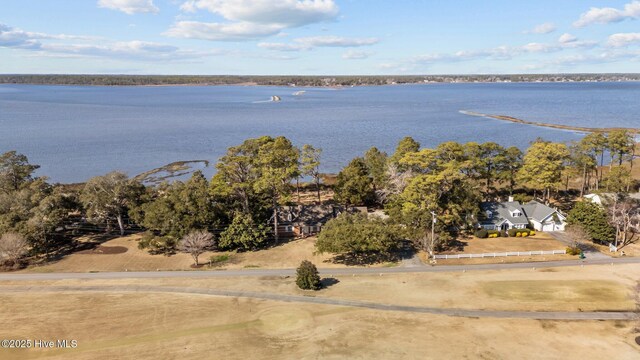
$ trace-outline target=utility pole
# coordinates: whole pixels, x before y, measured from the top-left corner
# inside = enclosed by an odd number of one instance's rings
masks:
[[[433,244],[435,239],[435,225],[437,221],[436,213],[433,211],[431,211],[432,219],[431,239],[431,243]],[[429,254],[432,255],[434,254]]]

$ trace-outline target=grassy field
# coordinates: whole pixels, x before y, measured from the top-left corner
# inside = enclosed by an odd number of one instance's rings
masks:
[[[0,293],[0,302],[7,311],[0,312],[0,338],[57,339],[76,339],[79,345],[76,349],[0,350],[0,359],[102,359],[125,358],[148,359],[216,358],[235,359],[259,358],[274,359],[440,359],[444,358],[525,359],[635,359],[640,349],[634,343],[633,323],[621,321],[548,321],[485,318],[475,319],[332,306],[186,294],[158,293],[95,293],[66,292],[62,293]],[[335,285],[316,293],[307,293],[297,289],[292,278],[271,277],[257,278],[78,280],[22,282],[1,282],[0,286],[31,285],[41,288],[50,285],[102,286],[125,285],[146,285],[248,290],[253,291],[371,301],[380,303],[491,310],[559,311],[632,310],[631,288],[640,276],[640,268],[634,265],[619,265],[535,270],[489,271],[462,273],[437,273],[354,276],[339,277]]]
[[[140,250],[137,246],[140,235],[131,235],[125,237],[112,239],[101,244],[100,250],[105,248],[106,252],[96,251],[85,251],[73,253],[57,261],[40,266],[34,266],[22,271],[33,272],[80,272],[103,271],[145,271],[168,270],[192,270],[193,261],[189,254],[179,253],[170,256],[160,255],[151,255],[145,250]],[[346,266],[331,262],[331,254],[320,255],[314,254],[315,248],[315,236],[304,239],[292,241],[264,250],[242,253],[208,252],[200,256],[200,263],[207,264],[211,256],[229,255],[229,260],[215,265],[216,268],[238,269],[247,268],[296,268],[302,260],[309,260],[321,267],[328,268]],[[108,253],[108,249],[123,249],[118,253],[112,254]],[[206,265],[203,269],[211,269]]]

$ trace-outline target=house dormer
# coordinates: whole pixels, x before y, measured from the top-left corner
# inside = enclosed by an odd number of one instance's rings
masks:
[[[516,209],[516,210],[511,211],[511,217],[515,218],[520,217],[523,215],[521,211]]]

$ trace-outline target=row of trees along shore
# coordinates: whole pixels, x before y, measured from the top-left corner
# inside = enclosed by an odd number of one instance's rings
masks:
[[[431,255],[447,246],[462,233],[472,231],[479,213],[479,202],[506,198],[510,195],[522,201],[538,198],[545,202],[554,201],[569,210],[571,201],[585,193],[595,191],[623,193],[637,190],[637,179],[633,178],[634,138],[623,130],[606,133],[593,133],[570,145],[537,139],[523,152],[517,147],[506,148],[496,143],[467,143],[445,142],[434,148],[421,148],[420,144],[410,137],[403,138],[391,156],[373,146],[361,157],[354,158],[338,174],[331,186],[321,184],[320,162],[322,150],[309,144],[297,149],[288,138],[267,136],[246,140],[240,145],[229,148],[216,165],[217,172],[210,181],[198,170],[187,180],[148,186],[117,171],[95,177],[80,185],[49,184],[46,177],[33,176],[39,165],[30,164],[26,156],[10,151],[0,156],[0,253],[5,264],[17,267],[26,256],[32,261],[42,261],[77,250],[74,238],[86,232],[115,231],[122,235],[129,231],[145,231],[138,245],[154,253],[171,254],[179,249],[196,255],[207,248],[244,251],[256,250],[279,242],[277,206],[300,203],[300,178],[313,179],[302,187],[317,200],[347,206],[362,206],[385,211],[387,219],[345,214],[327,224],[317,242],[317,251],[343,254],[345,261],[368,261],[373,257],[391,255],[401,240],[410,240]],[[610,211],[604,222],[616,237],[630,244],[637,236],[637,225],[623,226],[620,219],[630,214],[619,209]],[[321,199],[321,186],[333,189],[333,199]],[[610,237],[588,234],[592,240],[605,241]],[[637,209],[637,205],[624,200],[624,206]]]

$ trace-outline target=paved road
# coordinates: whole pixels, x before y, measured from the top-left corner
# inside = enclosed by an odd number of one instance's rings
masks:
[[[632,312],[554,312],[520,311],[470,310],[469,309],[441,308],[395,305],[311,296],[300,296],[269,293],[181,287],[146,286],[127,285],[123,286],[49,286],[45,287],[27,286],[0,286],[0,293],[13,293],[36,292],[48,293],[53,292],[57,293],[64,292],[128,292],[194,294],[228,297],[239,297],[287,302],[306,303],[354,307],[388,311],[395,311],[417,313],[425,313],[461,317],[481,317],[527,319],[548,320],[633,320],[636,315]]]
[[[295,269],[245,269],[243,270],[178,271],[118,272],[76,273],[0,273],[0,281],[17,281],[83,279],[119,279],[142,278],[197,278],[234,277],[291,276],[295,275]],[[555,261],[499,264],[465,265],[446,265],[415,267],[373,268],[353,268],[319,269],[321,276],[369,275],[405,273],[452,272],[494,270],[545,268],[590,265],[614,265],[636,263],[640,263],[640,257],[627,257],[625,258],[591,259],[581,260],[567,260]]]

